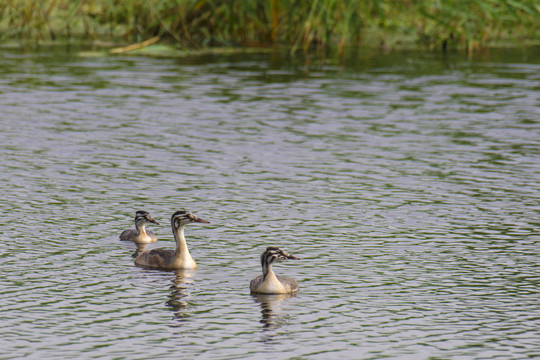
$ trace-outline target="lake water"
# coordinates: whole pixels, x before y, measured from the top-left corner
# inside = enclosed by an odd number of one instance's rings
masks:
[[[0,308],[2,359],[88,358],[111,359],[285,359],[289,358],[330,359],[517,359],[540,357],[540,47],[494,50],[471,57],[413,52],[375,53],[349,52],[345,58],[289,57],[273,53],[174,58],[82,56],[76,51],[23,52],[3,49],[0,55],[0,190],[2,197]],[[133,266],[134,244],[118,241],[119,232],[132,227],[134,212],[143,208],[162,224],[149,226],[161,239],[151,247],[174,248],[169,218],[176,210],[187,209],[212,223],[188,225],[185,238],[200,268],[193,272],[162,272]],[[276,245],[303,259],[276,264],[275,273],[296,278],[301,289],[294,297],[254,297],[249,294],[249,281],[260,273],[259,255],[267,245]]]

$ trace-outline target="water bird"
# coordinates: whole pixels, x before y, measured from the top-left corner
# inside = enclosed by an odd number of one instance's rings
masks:
[[[250,283],[250,287],[251,293],[266,294],[285,294],[297,292],[299,288],[297,283],[294,279],[287,277],[275,275],[272,269],[272,264],[277,261],[291,259],[300,260],[300,258],[291,255],[277,247],[273,246],[269,246],[261,255],[262,274],[253,279]]]
[[[127,229],[123,231],[120,235],[120,240],[128,241],[132,241],[136,243],[149,243],[156,242],[157,238],[153,232],[149,230],[146,230],[146,223],[152,223],[158,225],[160,224],[157,221],[153,219],[151,215],[146,211],[136,211],[135,218],[135,229]]]
[[[209,221],[199,218],[190,212],[181,210],[183,211],[176,211],[171,217],[171,224],[172,230],[176,244],[176,249],[174,250],[159,248],[141,252],[135,259],[135,265],[143,267],[153,269],[169,270],[186,269],[197,269],[197,264],[190,255],[184,235],[184,228],[187,224],[194,223],[210,223]]]

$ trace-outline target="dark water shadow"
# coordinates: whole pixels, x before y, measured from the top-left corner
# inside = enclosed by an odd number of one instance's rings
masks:
[[[148,245],[153,244],[151,243],[137,243],[130,241],[126,241],[118,240],[118,241],[121,245],[123,247],[127,249],[127,251],[135,249],[133,253],[131,253],[131,256],[134,260],[139,254],[147,249]]]
[[[189,317],[189,303],[187,299],[190,294],[190,288],[193,284],[196,270],[173,270],[174,277],[172,280],[172,284],[169,289],[168,299],[166,302],[167,306],[174,312],[174,319],[183,322]]]
[[[144,251],[145,251],[149,244],[147,243],[136,243],[136,251],[132,254],[132,258],[134,258],[135,259],[138,255]]]
[[[286,321],[288,314],[280,311],[280,303],[285,300],[296,296],[296,293],[291,294],[251,294],[255,302],[260,304],[261,308],[261,319],[260,321],[264,335],[261,341],[264,342],[275,342],[277,334],[270,331],[279,329]]]

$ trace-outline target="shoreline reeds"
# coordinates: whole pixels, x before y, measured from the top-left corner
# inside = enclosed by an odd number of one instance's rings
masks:
[[[87,41],[112,41],[127,43],[141,42],[157,36],[167,39],[185,48],[196,48],[218,46],[258,46],[285,45],[293,51],[332,46],[341,47],[358,44],[371,34],[381,46],[387,46],[398,38],[432,48],[461,48],[472,51],[498,39],[537,39],[540,20],[540,3],[536,0],[365,0],[250,0],[61,0],[5,0],[0,3],[0,41],[16,40],[37,43],[53,40],[78,38]]]

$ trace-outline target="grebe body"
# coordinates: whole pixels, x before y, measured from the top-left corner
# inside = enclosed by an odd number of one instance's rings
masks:
[[[291,259],[299,260],[300,258],[290,255],[277,247],[267,247],[261,255],[262,274],[253,279],[250,283],[250,289],[252,293],[261,294],[285,294],[297,292],[299,288],[297,281],[289,277],[275,275],[272,269],[272,264],[275,262],[280,260]]]
[[[135,265],[143,267],[153,269],[169,270],[184,269],[196,269],[197,265],[191,256],[184,236],[184,228],[187,224],[196,222],[201,223],[209,223],[209,221],[204,220],[187,211],[176,211],[171,218],[171,225],[176,244],[176,249],[154,249],[142,252],[135,258]]]
[[[146,229],[146,223],[152,223],[158,225],[160,224],[155,220],[152,217],[147,211],[137,211],[135,217],[135,229],[127,229],[123,231],[120,235],[120,240],[127,241],[132,241],[136,243],[151,243],[157,241],[157,238],[152,231]]]

